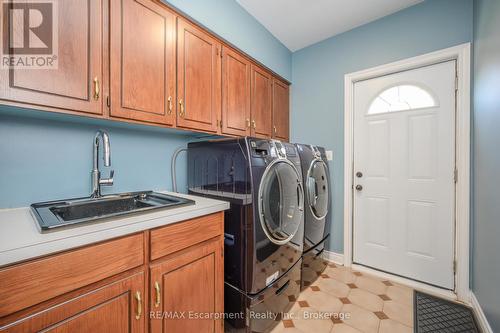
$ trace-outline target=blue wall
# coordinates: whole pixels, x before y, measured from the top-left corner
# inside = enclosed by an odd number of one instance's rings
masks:
[[[286,79],[291,81],[291,52],[242,7],[234,0],[163,0],[190,16],[203,25],[242,50]]]
[[[474,242],[472,254],[473,290],[495,333],[500,331],[500,209],[498,192],[500,184],[500,154],[499,150],[500,134],[498,127],[500,123],[500,0],[476,0],[475,7],[474,57],[475,61],[474,72],[474,150],[473,179],[474,189],[473,212]]]
[[[343,252],[343,172],[344,78],[345,74],[471,41],[473,36],[473,0],[434,0],[427,1],[311,46],[292,54],[292,100],[291,137],[294,141],[321,145],[334,152],[334,160],[331,175],[333,179],[333,206],[334,214],[331,230],[333,237],[329,249],[336,252]]]
[[[162,129],[152,127],[117,123],[112,121],[92,120],[75,116],[50,114],[0,106],[0,208],[25,206],[33,202],[79,196],[84,196],[90,194],[90,172],[92,165],[92,142],[95,131],[99,128],[108,129],[111,135],[113,167],[115,171],[115,185],[111,188],[105,188],[106,193],[150,189],[170,189],[170,161],[173,151],[180,146],[185,146],[187,142],[196,138],[194,133]],[[291,79],[291,53],[260,24],[233,0],[171,0],[170,3],[287,79]],[[180,155],[177,171],[180,173],[179,189],[186,189],[186,167],[184,156]]]
[[[168,129],[154,129],[138,125],[121,125],[117,122],[98,120],[83,120],[79,117],[46,115],[15,109],[6,112],[0,108],[0,208],[26,206],[34,202],[75,197],[88,196],[91,191],[90,172],[92,168],[92,152],[94,133],[101,128],[107,129],[110,135],[112,168],[102,168],[104,177],[108,177],[109,169],[115,169],[115,184],[111,187],[103,187],[103,193],[110,193],[156,189],[171,189],[170,164],[172,154],[175,149],[186,144],[195,137],[175,133]],[[186,191],[186,160],[184,154],[179,156],[177,172],[178,176],[179,190]],[[13,115],[14,112],[21,112],[21,115]],[[102,158],[98,162],[103,165]]]

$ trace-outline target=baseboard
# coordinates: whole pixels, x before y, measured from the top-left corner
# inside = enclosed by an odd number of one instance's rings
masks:
[[[338,253],[325,250],[323,253],[323,258],[328,261],[332,262],[336,264],[343,265],[344,263],[344,258],[343,254],[340,254]]]
[[[471,304],[474,310],[478,324],[483,333],[493,333],[493,331],[487,320],[487,319],[477,299],[473,292],[471,292]]]

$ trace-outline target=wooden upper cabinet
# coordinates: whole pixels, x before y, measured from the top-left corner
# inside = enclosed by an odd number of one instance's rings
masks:
[[[223,240],[221,236],[212,240],[195,245],[174,256],[159,263],[151,266],[150,281],[151,288],[150,297],[150,312],[155,313],[167,313],[175,314],[186,313],[185,318],[159,318],[151,317],[150,326],[151,332],[156,333],[162,332],[167,333],[201,332],[210,333],[223,333],[223,318],[217,319],[213,315],[211,319],[203,319],[189,318],[187,314],[191,312],[200,315],[206,315],[224,312],[223,299]]]
[[[177,126],[185,128],[210,132],[218,132],[221,113],[221,43],[211,35],[182,18],[178,18],[177,29],[177,69],[178,109]]]
[[[280,140],[289,141],[289,106],[290,102],[289,85],[275,78],[273,80],[273,137]]]
[[[57,2],[58,26],[57,40],[53,40],[52,45],[57,56],[57,69],[22,69],[18,68],[6,69],[0,69],[0,98],[15,103],[27,104],[31,107],[57,109],[61,111],[70,112],[78,111],[93,114],[102,114],[102,97],[100,93],[102,82],[102,42],[101,38],[103,34],[102,13],[102,0],[91,1],[66,0]],[[3,17],[5,6],[0,7],[0,17]],[[7,29],[12,22],[2,22]],[[16,43],[11,41],[11,45]]]
[[[18,333],[25,332],[83,333],[90,332],[121,332],[140,333],[145,332],[146,318],[147,314],[144,306],[144,275],[142,272],[137,274],[84,293],[56,304],[47,309],[36,312],[18,320],[13,323],[0,328],[0,332]]]
[[[111,1],[110,14],[110,90],[111,101],[110,116],[135,120],[170,125],[174,125],[175,111],[175,15],[162,5],[149,0],[118,0]]]
[[[233,50],[227,47],[223,47],[222,68],[222,133],[231,135],[242,136],[251,135],[251,113],[250,109],[251,95],[251,65],[250,61],[240,54]]]
[[[272,133],[272,81],[273,79],[270,73],[257,66],[252,65],[251,72],[251,95],[252,135],[261,138],[270,138]]]

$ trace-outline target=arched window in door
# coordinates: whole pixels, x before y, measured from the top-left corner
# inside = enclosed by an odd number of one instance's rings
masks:
[[[372,102],[368,110],[368,114],[371,115],[392,112],[412,110],[426,108],[435,107],[437,106],[437,102],[430,92],[419,86],[407,84],[400,85],[389,88],[381,92]]]

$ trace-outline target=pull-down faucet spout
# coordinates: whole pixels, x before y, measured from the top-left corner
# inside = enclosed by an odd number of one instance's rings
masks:
[[[111,166],[111,162],[110,143],[109,136],[107,132],[103,130],[99,130],[95,135],[93,145],[93,169],[91,173],[92,177],[92,192],[91,197],[96,198],[101,197],[101,186],[109,186],[113,185],[114,170],[110,170],[110,177],[105,179],[101,179],[100,175],[98,158],[99,156],[99,149],[100,139],[102,139],[103,149],[103,156],[104,166],[108,167]]]

